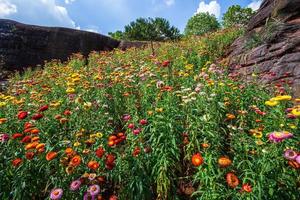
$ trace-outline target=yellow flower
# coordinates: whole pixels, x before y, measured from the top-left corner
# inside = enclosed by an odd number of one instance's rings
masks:
[[[258,145],[263,145],[264,144],[262,140],[257,140],[254,142]]]
[[[74,145],[74,147],[77,147],[81,145],[81,143],[79,142],[75,142]]]
[[[295,124],[291,124],[288,126],[292,129],[297,129],[297,126],[293,125]]]
[[[274,106],[278,105],[279,102],[278,101],[268,100],[270,101],[266,101],[265,104],[265,105],[273,107]]]
[[[67,88],[66,92],[69,94],[74,94],[75,93],[75,89],[73,88]]]
[[[258,138],[262,138],[262,132],[260,131],[255,131],[253,134],[254,137]]]
[[[296,116],[299,117],[300,115],[300,109],[299,108],[297,109],[293,109],[291,113]]]
[[[153,113],[153,111],[148,111],[148,113],[147,111],[148,115],[152,115]]]
[[[99,132],[97,132],[96,135],[97,138],[102,138],[103,137],[103,133]]]
[[[156,108],[155,111],[158,112],[163,112],[163,108]]]
[[[55,102],[51,102],[50,104],[50,107],[56,107],[60,106],[61,102],[59,101]]]
[[[277,96],[271,99],[270,101],[285,101],[286,100],[287,101],[292,99],[293,98],[289,95],[284,95],[280,96]]]
[[[83,105],[85,110],[87,110],[91,108],[92,107],[92,103],[90,102],[85,102],[87,103],[83,103],[85,104]]]
[[[0,102],[0,108],[6,106],[8,104],[5,102]]]
[[[185,67],[186,70],[192,70],[194,67],[194,65],[192,64],[187,64]]]

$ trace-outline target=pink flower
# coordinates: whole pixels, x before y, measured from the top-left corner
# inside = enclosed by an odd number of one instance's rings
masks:
[[[297,156],[297,153],[293,150],[289,149],[284,152],[284,157],[289,160],[295,160]]]
[[[300,163],[300,153],[295,159],[295,160],[299,165]]]
[[[75,191],[79,189],[81,185],[81,181],[80,180],[76,180],[72,182],[70,186],[70,190],[73,191]]]
[[[55,200],[61,199],[61,198],[63,194],[63,190],[60,188],[55,188],[57,189],[53,189],[50,194],[50,199]]]
[[[1,134],[0,135],[0,142],[3,143],[9,140],[9,135],[5,133]]]
[[[286,131],[282,131],[280,132],[273,132],[268,134],[268,136],[269,140],[275,143],[277,143],[281,142],[285,139],[287,139],[293,137],[293,134]]]
[[[98,185],[91,185],[88,190],[89,194],[92,196],[97,196],[95,195],[99,194],[100,190],[100,186]]]

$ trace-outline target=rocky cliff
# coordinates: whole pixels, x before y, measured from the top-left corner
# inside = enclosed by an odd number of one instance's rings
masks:
[[[261,82],[266,83],[276,83],[280,87],[284,82],[292,85],[294,95],[300,97],[300,0],[264,0],[260,8],[254,17],[253,16],[248,25],[246,35],[236,40],[232,45],[229,51],[229,61],[233,73],[238,72],[250,78],[253,73],[259,75]]]
[[[39,64],[43,64],[47,60],[58,59],[65,61],[73,53],[80,53],[86,56],[92,51],[105,51],[120,47],[122,50],[130,47],[143,45],[143,43],[137,42],[122,42],[100,34],[89,32],[65,28],[47,27],[28,25],[9,20],[0,19],[0,81],[6,77],[8,73],[16,70],[18,71],[29,66],[33,67]]]

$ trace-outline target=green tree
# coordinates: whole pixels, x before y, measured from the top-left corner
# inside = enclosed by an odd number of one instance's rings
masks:
[[[129,25],[125,26],[124,37],[129,40],[131,40],[150,41],[151,43],[152,52],[154,55],[153,41],[175,40],[176,39],[180,38],[180,30],[175,27],[170,25],[169,21],[163,18],[139,18],[135,21],[130,23]]]
[[[108,35],[115,39],[120,40],[124,39],[124,33],[121,31],[119,30],[115,32],[109,32]]]
[[[185,28],[185,34],[188,35],[202,35],[206,33],[214,31],[220,28],[220,24],[219,23],[214,15],[210,15],[207,11],[207,13],[199,13],[195,15],[189,19]]]
[[[223,19],[223,26],[226,28],[234,26],[244,26],[248,23],[249,19],[253,16],[254,12],[251,8],[243,8],[239,5],[234,5],[230,7],[229,7],[226,13],[224,14]]]

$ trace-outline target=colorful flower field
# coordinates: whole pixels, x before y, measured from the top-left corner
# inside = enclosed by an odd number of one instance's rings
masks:
[[[133,48],[126,51],[116,50],[111,52],[93,53],[88,57],[88,62],[80,55],[75,55],[65,63],[55,61],[48,63],[41,70],[27,70],[24,74],[11,77],[7,91],[0,95],[0,199],[106,199],[113,200],[172,199],[250,199],[300,199],[300,178],[299,173],[300,163],[299,134],[300,100],[289,95],[289,81],[264,86],[257,81],[257,75],[253,74],[253,80],[245,81],[237,74],[230,73],[224,60],[219,61],[228,46],[241,32],[234,30],[224,30],[206,36],[184,39],[178,42],[156,44],[155,55],[151,54],[150,48],[138,49]]]

